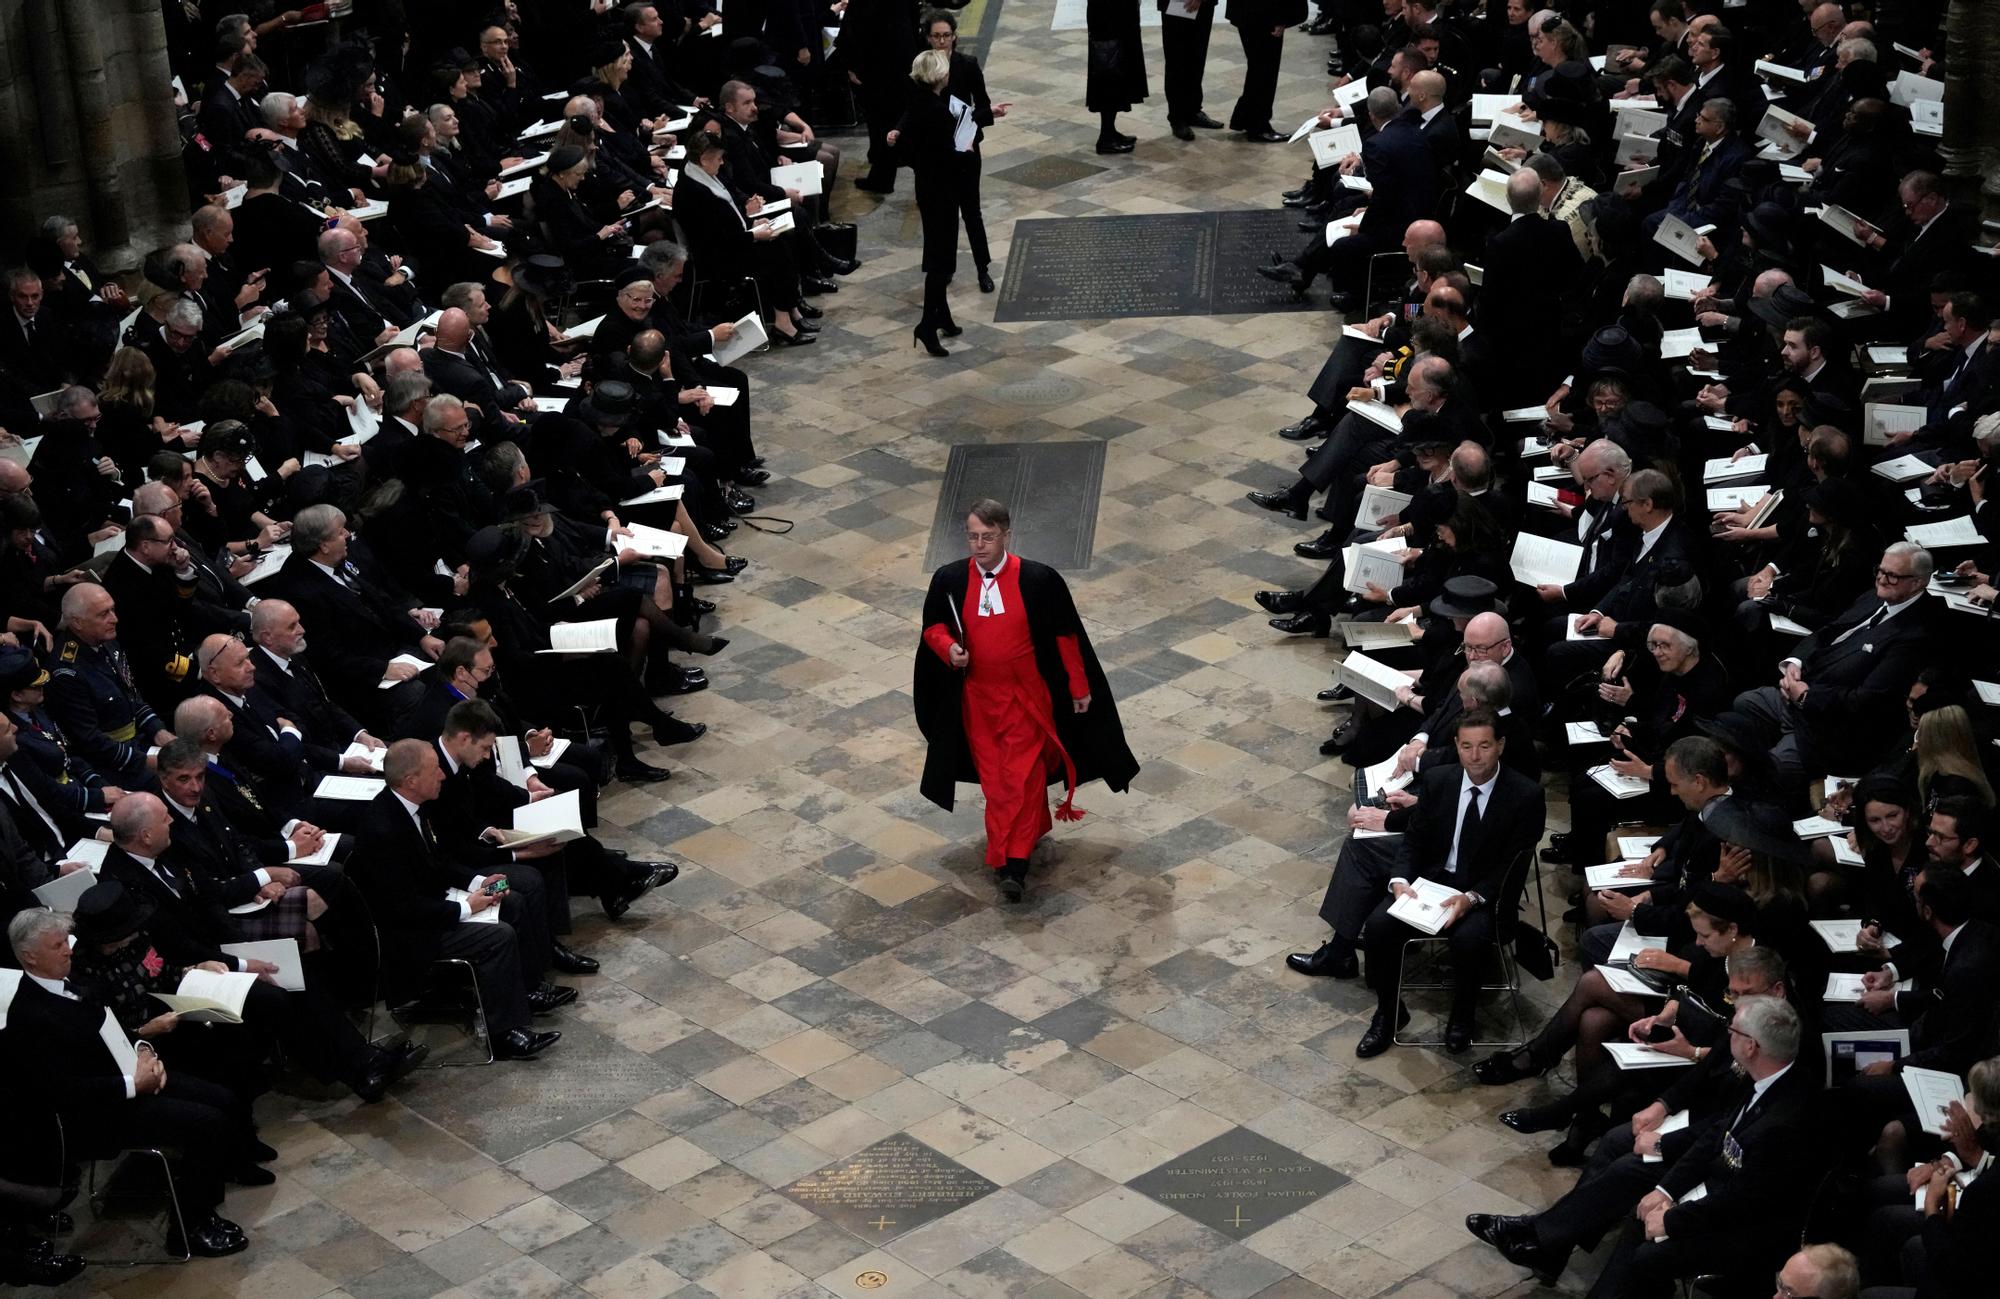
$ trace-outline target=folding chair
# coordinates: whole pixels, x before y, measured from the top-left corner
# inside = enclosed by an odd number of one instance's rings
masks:
[[[1535,864],[1535,850],[1530,847],[1511,861],[1496,902],[1492,954],[1499,967],[1500,979],[1480,983],[1481,992],[1507,992],[1515,1031],[1511,1039],[1475,1040],[1471,1046],[1516,1050],[1527,1042],[1521,998],[1521,973],[1513,951],[1514,927],[1519,900],[1530,866]],[[1397,966],[1397,1001],[1408,991],[1450,991],[1454,984],[1439,975],[1440,966],[1449,958],[1449,938],[1442,935],[1406,940]],[[1398,1029],[1393,1039],[1398,1046],[1435,1047],[1445,1045],[1442,1035],[1420,1038]],[[1427,981],[1413,981],[1404,975],[1412,947],[1424,949],[1416,974]]]
[[[86,1257],[87,1266],[138,1267],[164,1263],[187,1263],[192,1256],[187,1239],[187,1221],[180,1201],[169,1158],[164,1150],[154,1147],[121,1150],[111,1157],[114,1163],[112,1174],[106,1178],[104,1191],[99,1190],[96,1176],[99,1159],[91,1154],[78,1156],[87,1164],[86,1193],[95,1216],[102,1218],[110,1186],[117,1181],[118,1175],[135,1156],[157,1161],[166,1190],[168,1207],[169,1239],[177,1230],[182,1242],[182,1251],[177,1254],[165,1250],[163,1240],[161,1257],[129,1259]],[[59,1115],[54,1117],[59,1141],[67,1152],[66,1134]]]
[[[449,1015],[433,1015],[434,1010],[446,1009],[438,999],[440,978],[448,974],[463,980],[463,989],[458,991],[460,996],[469,991],[469,1004],[459,1008],[471,1012],[463,1030],[467,1038],[479,1044],[484,1049],[484,1057],[477,1059],[437,1059],[422,1067],[432,1069],[481,1066],[494,1063],[496,1058],[481,990],[473,964],[465,959],[444,957],[432,962],[423,993],[415,1000],[390,1008],[391,1017],[399,1024],[445,1022]]]

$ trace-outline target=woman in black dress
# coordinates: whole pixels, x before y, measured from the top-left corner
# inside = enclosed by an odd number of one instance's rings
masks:
[[[981,145],[984,129],[1006,114],[1012,104],[991,102],[980,65],[975,59],[957,50],[957,18],[949,9],[933,9],[926,14],[925,27],[929,48],[946,53],[951,61],[946,93],[969,105],[980,130],[975,134],[973,148],[959,155],[958,206],[982,292],[992,293],[996,288],[989,272],[991,257],[980,207]]]
[[[924,307],[913,336],[934,357],[950,354],[938,341],[938,335],[957,336],[963,331],[952,321],[946,289],[955,271],[959,224],[958,176],[963,163],[960,155],[972,148],[971,139],[976,130],[970,105],[948,93],[950,61],[945,51],[933,49],[916,55],[909,74],[915,86],[903,116],[886,138],[915,172],[917,202],[923,234]]]
[[[696,130],[687,138],[688,158],[673,192],[672,210],[686,236],[693,262],[706,274],[724,280],[745,276],[754,277],[771,324],[770,340],[773,345],[804,346],[816,341],[816,331],[806,325],[802,314],[798,270],[789,248],[769,219],[746,214],[719,175],[724,159],[724,145],[715,133]]]
[[[1086,17],[1089,46],[1086,105],[1089,110],[1100,114],[1101,128],[1095,151],[1100,154],[1131,153],[1137,140],[1116,130],[1116,115],[1147,99],[1148,91],[1143,48],[1140,37],[1138,0],[1088,0]]]

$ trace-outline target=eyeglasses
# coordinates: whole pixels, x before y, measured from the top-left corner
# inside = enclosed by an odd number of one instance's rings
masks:
[[[1511,642],[1511,637],[1504,637],[1498,641],[1482,644],[1463,643],[1462,648],[1467,655],[1476,654],[1489,654],[1496,653]]]
[[[999,540],[1003,534],[997,530],[993,532],[968,532],[966,536],[968,541],[976,544]]]
[[[1913,573],[1901,573],[1889,570],[1878,566],[1875,571],[1876,579],[1899,582],[1912,580],[1917,576]]]
[[[1774,1278],[1775,1293],[1773,1299],[1818,1299],[1818,1295],[1797,1291],[1785,1282],[1781,1275]]]
[[[1658,640],[1647,640],[1644,647],[1650,652],[1658,653],[1671,650],[1675,648],[1674,642]]]

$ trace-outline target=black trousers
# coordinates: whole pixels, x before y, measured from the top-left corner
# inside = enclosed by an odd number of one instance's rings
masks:
[[[1380,344],[1367,344],[1358,339],[1342,334],[1307,391],[1318,412],[1343,409],[1350,389],[1361,385],[1366,368],[1385,348]]]
[[[1788,1216],[1746,1225],[1747,1231],[1670,1236],[1660,1241],[1645,1240],[1642,1223],[1628,1216],[1624,1230],[1602,1273],[1589,1292],[1588,1299],[1665,1299],[1674,1293],[1676,1279],[1712,1273],[1744,1277],[1774,1274],[1797,1243],[1797,1229]]]
[[[866,178],[873,186],[890,187],[894,185],[899,166],[897,151],[887,142],[887,135],[900,119],[906,105],[909,84],[903,76],[884,78],[876,77],[854,89],[856,103],[866,121],[869,139],[867,158],[869,166]]]
[[[1454,983],[1451,1010],[1454,1019],[1469,1015],[1473,1009],[1493,943],[1494,927],[1492,907],[1484,905],[1470,912],[1439,935],[1428,935],[1387,914],[1394,899],[1384,896],[1366,921],[1367,976],[1378,995],[1378,1011],[1393,1026],[1398,1001],[1397,992],[1404,944],[1413,939],[1442,938],[1448,942],[1453,958]]]
[[[1631,1152],[1628,1139],[1625,1152],[1595,1170],[1587,1172],[1579,1182],[1533,1220],[1538,1243],[1550,1249],[1591,1248],[1601,1237],[1629,1216],[1642,1198],[1656,1186],[1667,1164],[1646,1164],[1640,1155]]]
[[[1390,879],[1396,874],[1400,858],[1397,839],[1356,839],[1350,836],[1342,846],[1318,912],[1338,936],[1357,943],[1371,914],[1383,897]]]
[[[696,361],[696,377],[704,384],[735,388],[740,394],[736,404],[727,407],[717,406],[691,423],[698,443],[713,454],[717,474],[729,478],[747,467],[756,454],[751,429],[752,392],[748,375],[741,369]]]
[[[1213,21],[1214,6],[1203,4],[1195,16],[1182,18],[1170,13],[1163,14],[1161,24],[1165,66],[1164,81],[1169,123],[1174,124],[1191,123],[1203,108],[1202,84]]]
[[[496,1038],[530,1025],[532,1016],[526,1001],[526,991],[539,981],[538,972],[532,984],[528,979],[522,954],[523,941],[503,915],[497,923],[463,922],[438,933],[406,934],[384,933],[385,947],[397,946],[401,937],[403,951],[427,951],[433,959],[463,959],[472,966],[485,1009],[489,1033]],[[401,977],[397,987],[405,995],[416,990],[426,971],[405,961],[395,973]]]
[[[62,1110],[65,1129],[72,1151],[103,1158],[128,1149],[157,1147],[167,1151],[183,1210],[196,1223],[223,1201],[223,1178],[233,1164],[245,1158],[252,1133],[245,1113],[228,1089],[189,1074],[170,1071],[162,1091],[113,1104]]]
[[[1245,131],[1267,131],[1271,129],[1271,116],[1283,44],[1282,28],[1274,35],[1269,28],[1246,26],[1237,28],[1246,63],[1243,87],[1228,122],[1231,129]],[[1163,23],[1173,23],[1174,19],[1163,19]]]
[[[992,260],[985,227],[980,209],[980,185],[982,162],[980,150],[976,147],[968,152],[956,155],[957,170],[955,184],[958,211],[965,230],[969,248],[975,267],[984,269]]]

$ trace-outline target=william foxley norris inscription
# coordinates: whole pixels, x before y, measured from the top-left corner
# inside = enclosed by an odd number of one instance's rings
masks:
[[[780,1189],[782,1194],[863,1239],[881,1244],[997,1190],[996,1184],[906,1134],[900,1132]]]
[[[1240,1126],[1219,1136],[1175,1160],[1131,1180],[1129,1185],[1165,1206],[1236,1239],[1247,1237],[1348,1183],[1349,1177]]]

